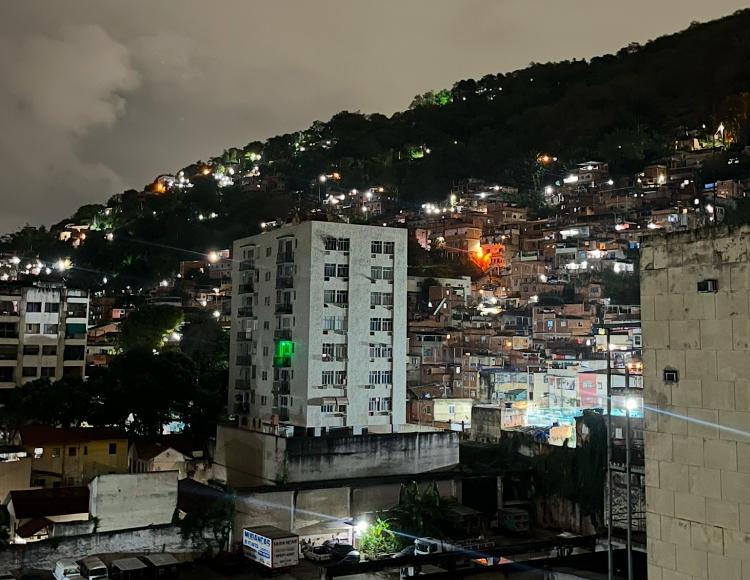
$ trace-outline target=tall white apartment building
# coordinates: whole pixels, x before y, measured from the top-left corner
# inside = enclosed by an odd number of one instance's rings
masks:
[[[333,429],[350,428],[355,433],[396,431],[405,421],[406,375],[407,231],[403,229],[313,221],[269,231],[234,242],[232,335],[230,353],[230,408],[240,417],[240,425],[261,429],[265,425],[286,425],[315,436]]]
[[[29,286],[14,282],[0,283],[0,388],[12,388],[41,377],[57,380],[66,375],[84,378],[89,298],[88,291],[68,288],[61,284],[48,283]]]

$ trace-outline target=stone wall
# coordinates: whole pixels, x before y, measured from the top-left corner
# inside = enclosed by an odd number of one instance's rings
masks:
[[[750,228],[735,229],[718,228],[655,238],[643,245],[641,256],[641,288],[644,371],[646,486],[649,579],[656,580],[703,578],[728,580],[750,577],[750,317],[750,261],[749,256]],[[703,280],[718,280],[717,292],[699,292],[696,285]],[[664,369],[677,370],[679,381],[665,382]]]
[[[182,540],[179,528],[170,525],[150,528],[58,538],[20,545],[12,545],[0,552],[0,569],[6,570],[24,567],[31,567],[51,570],[57,560],[64,558],[79,559],[87,555],[114,553],[142,553],[169,552],[183,559],[191,559],[195,550],[191,542]]]

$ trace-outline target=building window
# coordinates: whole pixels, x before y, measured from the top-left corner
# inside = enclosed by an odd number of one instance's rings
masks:
[[[44,334],[50,335],[54,335],[58,334],[59,329],[59,325],[57,324],[44,324]]]
[[[336,264],[327,263],[325,264],[324,265],[324,276],[327,277],[335,277],[336,275],[336,271],[337,267]]]
[[[40,354],[39,353],[39,345],[24,345],[23,350],[23,354],[31,356]]]
[[[272,248],[271,247],[267,247],[266,250],[266,255],[267,257],[271,256],[272,250]]]
[[[260,399],[260,403],[261,407],[263,407],[267,406],[267,396],[263,395],[261,395]]]
[[[324,303],[327,304],[335,303],[336,291],[331,289],[327,289],[325,290],[324,291]]]
[[[342,251],[349,251],[350,247],[350,240],[347,238],[335,238],[329,237],[325,239],[325,249],[331,251],[331,250]]]
[[[324,413],[331,413],[335,412],[335,405],[332,403],[325,403],[321,405],[321,412]]]
[[[57,346],[55,345],[43,345],[42,348],[42,355],[45,356],[56,356],[57,354]]]
[[[117,443],[111,442],[108,447],[108,451],[109,455],[116,455],[117,453]]]
[[[335,324],[335,317],[333,316],[326,316],[323,320],[323,330],[334,330]]]
[[[370,354],[370,358],[392,358],[392,347],[387,345],[379,344],[370,344],[369,348]]]
[[[71,457],[75,457],[77,454],[77,448],[75,447],[69,447],[68,450],[68,456]]]
[[[373,397],[369,399],[368,407],[369,413],[389,411],[391,410],[391,397]]]
[[[344,290],[337,290],[335,296],[335,302],[338,304],[348,304],[348,291]]]
[[[51,449],[51,456],[52,458],[56,458],[60,457],[61,449],[56,447],[55,447]]]
[[[263,324],[263,329],[265,330],[269,330],[270,328],[270,322],[268,321],[264,321]]]
[[[383,245],[383,253],[392,255],[395,251],[395,243],[393,242],[384,242]]]
[[[335,349],[335,345],[332,343],[323,343],[322,348],[322,355],[324,359],[329,359],[333,358]]]
[[[382,279],[385,280],[393,280],[394,270],[392,267],[384,267],[382,270]]]
[[[41,377],[46,378],[54,378],[56,374],[56,367],[42,367],[41,370]]]
[[[338,359],[346,359],[347,357],[347,345],[345,344],[339,344],[335,345],[335,357]]]
[[[371,253],[374,254],[379,254],[383,252],[383,242],[381,241],[372,241],[371,244]]]
[[[448,407],[448,414],[453,415],[455,414],[455,405],[453,404],[449,404]]]
[[[339,385],[345,385],[347,382],[347,374],[345,370],[337,370],[339,371],[335,371],[334,384]]]
[[[388,370],[370,370],[369,373],[369,384],[376,385],[386,385],[392,383],[392,371]]]
[[[22,376],[25,377],[36,377],[37,375],[37,367],[23,367],[22,370]]]
[[[28,334],[39,334],[40,332],[40,328],[41,328],[39,323],[27,323],[25,326],[25,333]]]
[[[264,370],[264,371],[261,372],[261,380],[266,381],[268,378],[268,372]]]
[[[380,266],[372,266],[371,269],[371,277],[373,280],[377,280],[382,279],[382,274],[383,268]]]
[[[325,385],[329,385],[334,384],[334,371],[330,370],[324,370],[326,371],[322,371],[322,384]]]
[[[47,313],[58,313],[59,311],[60,305],[59,303],[55,303],[47,302],[44,306],[44,311]]]
[[[85,445],[84,444],[83,451],[83,455],[88,455],[88,447]]]
[[[43,311],[42,310],[42,303],[40,302],[27,302],[26,307],[26,312],[34,312],[34,313]]]
[[[348,278],[349,274],[349,265],[347,264],[338,264],[337,267],[337,276],[340,277],[344,278]]]

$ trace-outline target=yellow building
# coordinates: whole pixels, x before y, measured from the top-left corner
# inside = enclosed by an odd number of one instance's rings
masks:
[[[122,430],[110,428],[58,428],[42,425],[29,425],[20,428],[15,440],[16,444],[24,448],[32,458],[31,485],[35,487],[51,487],[87,485],[92,478],[98,475],[128,472],[128,443],[127,434]]]
[[[468,430],[471,426],[471,411],[474,400],[469,398],[426,398],[408,400],[408,423],[427,425],[457,431]]]

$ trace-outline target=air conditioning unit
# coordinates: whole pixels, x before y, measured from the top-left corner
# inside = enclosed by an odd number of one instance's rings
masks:
[[[718,292],[718,280],[714,279],[707,279],[697,283],[697,291],[700,293],[714,293]]]

